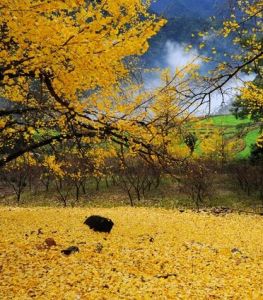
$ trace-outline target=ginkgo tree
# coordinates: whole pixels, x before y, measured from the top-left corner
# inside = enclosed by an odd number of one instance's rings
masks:
[[[100,106],[89,100],[93,93],[107,91],[113,86],[127,77],[129,65],[125,59],[131,56],[144,54],[148,47],[148,41],[159,29],[165,22],[147,12],[148,5],[139,0],[126,1],[122,0],[91,1],[77,0],[59,1],[37,1],[33,0],[17,1],[2,0],[0,7],[0,23],[1,27],[0,40],[0,94],[3,99],[0,113],[1,117],[0,125],[1,131],[1,154],[0,165],[4,164],[27,152],[55,142],[78,137],[103,138],[108,135],[123,139],[114,132],[115,126],[107,123]]]
[[[262,46],[257,37],[263,31],[259,21],[262,14],[262,2],[257,0],[237,2],[237,13],[230,17],[230,21],[225,21],[219,34],[224,37],[231,36],[233,43],[240,44],[239,35],[248,36],[239,54],[230,55],[225,62],[220,62],[210,75],[201,76],[194,62],[164,78],[164,86],[152,91],[145,90],[143,86],[130,80],[130,70],[134,67],[131,57],[141,55],[147,51],[149,39],[157,33],[166,21],[148,12],[150,2],[139,0],[99,0],[95,1],[73,0],[22,0],[16,1],[2,0],[0,6],[0,95],[1,99],[0,120],[0,167],[27,152],[31,152],[47,145],[55,145],[65,140],[73,140],[77,143],[81,143],[80,139],[84,138],[86,143],[98,143],[110,141],[130,148],[152,159],[153,154],[163,158],[168,155],[180,152],[180,148],[176,149],[171,144],[171,130],[173,136],[180,133],[180,125],[201,105],[211,102],[212,94],[221,89],[243,69],[249,69],[251,65],[257,65],[262,56]]]

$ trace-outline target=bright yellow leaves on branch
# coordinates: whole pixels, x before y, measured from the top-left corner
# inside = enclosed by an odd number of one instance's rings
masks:
[[[108,164],[108,160],[113,159],[117,157],[116,149],[109,143],[106,145],[107,144],[101,145],[95,145],[86,154],[89,161],[93,166],[92,171],[92,175],[95,177],[100,178],[106,176],[110,174],[112,165]]]
[[[132,131],[135,136],[139,135],[138,124],[146,116],[136,108],[141,108],[146,95],[133,91],[133,84],[128,80],[132,66],[128,62],[132,57],[141,55],[147,51],[149,39],[156,34],[165,23],[163,19],[148,12],[149,5],[148,1],[136,0],[115,0],[95,1],[73,0],[68,1],[30,0],[13,1],[3,0],[0,5],[0,22],[1,26],[0,47],[0,98],[6,98],[11,107],[19,108],[22,121],[19,125],[12,112],[8,117],[9,125],[13,120],[12,127],[2,131],[2,140],[9,138],[15,149],[26,151],[16,146],[21,144],[17,139],[22,138],[28,144],[48,145],[52,142],[60,142],[64,139],[83,138],[93,138],[98,142],[112,136],[116,139],[127,144],[127,132]],[[121,92],[125,89],[125,84],[130,86],[126,95]],[[9,137],[11,129],[14,133],[11,140]],[[36,140],[37,133],[42,140]],[[0,127],[5,126],[5,122],[1,122]],[[29,133],[27,127],[34,128]],[[137,143],[142,143],[140,137]]]
[[[224,23],[224,30],[219,33],[225,36],[231,33],[242,33],[246,40],[241,54],[230,56],[234,67],[229,67],[229,63],[221,62],[212,74],[215,81],[204,78],[197,73],[198,59],[180,70],[176,70],[175,74],[163,73],[162,77],[165,86],[151,91],[145,90],[143,85],[133,83],[129,76],[133,66],[131,57],[141,55],[147,51],[149,39],[157,33],[166,21],[148,12],[149,2],[140,0],[107,0],[103,1],[63,0],[2,0],[0,6],[0,22],[1,26],[0,47],[0,97],[8,99],[10,106],[21,109],[20,118],[24,121],[19,123],[16,113],[12,113],[0,124],[0,128],[5,127],[0,137],[0,143],[8,139],[12,150],[27,151],[66,140],[88,138],[95,144],[112,141],[137,150],[143,148],[145,156],[161,150],[162,154],[170,153],[187,152],[181,148],[176,149],[170,143],[172,135],[180,134],[180,127],[191,110],[195,110],[199,103],[204,103],[216,89],[220,89],[236,74],[252,62],[259,63],[261,45],[258,36],[263,29],[257,21],[261,15],[257,1],[242,1],[237,8],[245,19],[241,21],[246,25],[246,18],[257,19],[249,32],[238,23],[238,13]],[[21,141],[34,147],[20,150]],[[206,37],[209,33],[199,33],[199,37]],[[237,67],[241,60],[244,66]],[[212,53],[216,54],[216,49],[212,48]],[[204,89],[205,93],[200,90],[201,85]],[[0,164],[6,163],[0,159]],[[200,48],[206,46],[201,43]]]
[[[231,21],[230,19],[229,21],[225,21],[224,23],[223,34],[225,38],[229,36],[228,35],[233,31],[236,31],[239,27],[240,26],[236,20]]]
[[[48,171],[56,176],[61,177],[63,177],[65,173],[64,172],[62,168],[62,163],[57,161],[55,156],[53,155],[48,155],[50,156],[46,156],[44,159],[43,165],[48,169]]]
[[[222,58],[216,48],[210,48],[212,54],[210,60],[213,60],[214,55],[218,56],[219,60],[217,58],[217,67],[210,71],[211,79],[219,83],[217,90],[224,89],[225,84],[234,77],[237,77],[240,72],[244,71],[250,73],[255,71],[259,66],[262,59],[262,35],[263,31],[262,20],[262,0],[243,0],[241,1],[231,1],[231,5],[229,5],[229,17],[223,19],[219,18],[216,23],[220,24],[222,20],[222,26],[211,27],[211,31],[209,33],[210,45],[211,43],[211,39],[215,38],[217,40],[222,38],[227,39],[228,44],[232,43],[233,45],[224,50],[225,62]],[[206,40],[206,33],[199,33],[198,35],[204,38],[200,45],[202,49]],[[212,17],[213,22],[217,19]]]
[[[2,0],[0,7],[0,21],[6,33],[1,44],[0,66],[12,65],[4,73],[6,80],[11,80],[14,85],[23,84],[23,78],[16,82],[9,78],[11,74],[15,74],[19,71],[26,76],[46,74],[52,74],[54,87],[57,93],[71,101],[78,100],[77,95],[81,92],[111,85],[115,83],[126,75],[127,71],[122,61],[127,56],[144,54],[148,47],[148,39],[154,35],[165,22],[157,19],[147,12],[147,6],[138,0],[128,1],[124,0],[90,1],[73,0],[67,1],[42,1],[30,0],[16,1]]]
[[[148,48],[148,41],[166,21],[148,12],[149,3],[138,0],[114,0],[96,1],[72,0],[68,1],[28,0],[16,1],[2,0],[0,7],[0,22],[1,26],[0,47],[0,97],[5,98],[14,112],[1,119],[1,148],[5,146],[8,152],[2,161],[4,164],[11,150],[15,152],[18,148],[18,156],[23,154],[25,145],[53,145],[65,139],[83,138],[83,143],[99,144],[114,133],[115,139],[127,142],[129,131],[130,143],[133,135],[138,137],[138,144],[143,140],[138,124],[146,117],[139,109],[147,95],[139,95],[137,88],[128,81],[130,67],[127,61],[131,56],[142,55]],[[63,159],[45,155],[44,166],[51,172],[60,177],[64,177],[67,167]],[[98,173],[104,158],[97,152],[96,169]],[[16,112],[20,115],[18,123]],[[130,87],[125,89],[124,83]],[[9,144],[4,144],[7,139]]]
[[[247,83],[244,88],[241,89],[241,100],[245,103],[248,108],[252,110],[258,108],[262,108],[263,110],[263,89],[250,82],[251,83]]]
[[[251,82],[244,85],[246,86],[241,89],[241,95],[240,97],[243,103],[247,107],[250,112],[255,111],[253,110],[262,111],[263,109],[263,90],[261,86],[257,86]],[[257,142],[258,146],[263,147],[263,135],[261,134]],[[262,125],[263,120],[263,116],[262,114],[259,120]]]

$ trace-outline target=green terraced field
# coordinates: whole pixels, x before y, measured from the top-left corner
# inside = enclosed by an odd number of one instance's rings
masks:
[[[243,119],[236,119],[234,115],[216,115],[218,116],[213,116],[203,120],[204,122],[211,121],[212,121],[215,126],[222,126],[235,127],[239,125],[245,124],[247,125],[251,124],[251,120],[249,118]]]
[[[245,137],[244,139],[246,147],[245,148],[245,149],[240,152],[239,152],[237,157],[242,159],[246,158],[250,155],[251,149],[252,148],[250,148],[253,143],[254,145],[260,132],[260,128],[253,130],[248,133]]]
[[[198,129],[198,133],[211,133],[215,129],[223,129],[224,135],[227,139],[233,139],[239,136],[243,139],[244,143],[244,149],[237,154],[237,159],[243,159],[247,158],[250,154],[251,150],[250,149],[251,145],[255,143],[259,134],[260,134],[260,127],[248,118],[242,119],[236,119],[234,115],[215,115],[217,116],[212,116],[199,120],[198,123],[202,125],[200,129]],[[199,153],[201,152],[198,146],[195,152]]]

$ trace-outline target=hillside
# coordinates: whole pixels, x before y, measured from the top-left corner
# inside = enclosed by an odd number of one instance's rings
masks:
[[[152,3],[151,10],[155,13],[162,16],[167,19],[167,23],[156,36],[151,39],[150,44],[150,48],[147,53],[143,57],[143,61],[147,66],[154,67],[165,67],[165,46],[167,41],[178,43],[182,45],[191,44],[197,49],[202,40],[202,38],[198,36],[198,32],[209,30],[212,24],[209,17],[216,16],[220,20],[225,13],[226,8],[225,1],[209,0],[196,1],[192,0],[159,0]],[[211,40],[211,42],[206,40],[207,48],[200,50],[199,48],[200,53],[205,54],[210,51],[210,47],[216,47],[218,51],[218,55],[222,54],[230,46],[228,41]],[[193,39],[192,34],[196,34]]]
[[[238,153],[236,158],[243,159],[248,158],[251,152],[251,145],[255,144],[258,136],[260,132],[259,124],[252,122],[249,118],[241,119],[237,119],[232,115],[217,115],[215,116],[211,116],[198,121],[200,128],[196,131],[197,135],[204,134],[211,134],[215,130],[219,130],[223,131],[223,135],[226,140],[241,139],[242,141],[241,149]],[[196,152],[200,152],[200,150],[197,146]]]
[[[163,15],[167,18],[173,18],[179,15],[184,15],[188,17],[195,15],[197,15],[201,18],[206,18],[214,14],[224,6],[225,1],[211,0],[204,0],[200,1],[192,0],[157,0],[151,4],[151,9],[155,12]]]

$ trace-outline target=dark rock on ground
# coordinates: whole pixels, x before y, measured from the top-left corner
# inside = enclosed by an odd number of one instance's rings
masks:
[[[37,232],[37,235],[39,235],[43,234],[42,228],[39,228]]]
[[[85,224],[89,226],[89,228],[95,231],[101,232],[105,232],[110,233],[111,230],[114,224],[110,219],[96,215],[94,215],[87,218],[84,223]]]
[[[75,246],[72,246],[68,247],[68,248],[61,251],[62,254],[63,252],[63,254],[68,256],[69,255],[74,253],[79,252],[79,248]]]
[[[106,285],[103,285],[103,288],[109,289],[109,285],[108,284],[104,284]]]
[[[54,239],[52,238],[46,238],[45,240],[45,244],[49,247],[56,246],[57,245]]]
[[[238,248],[235,248],[231,249],[231,251],[233,254],[237,253],[242,254],[242,253]]]

